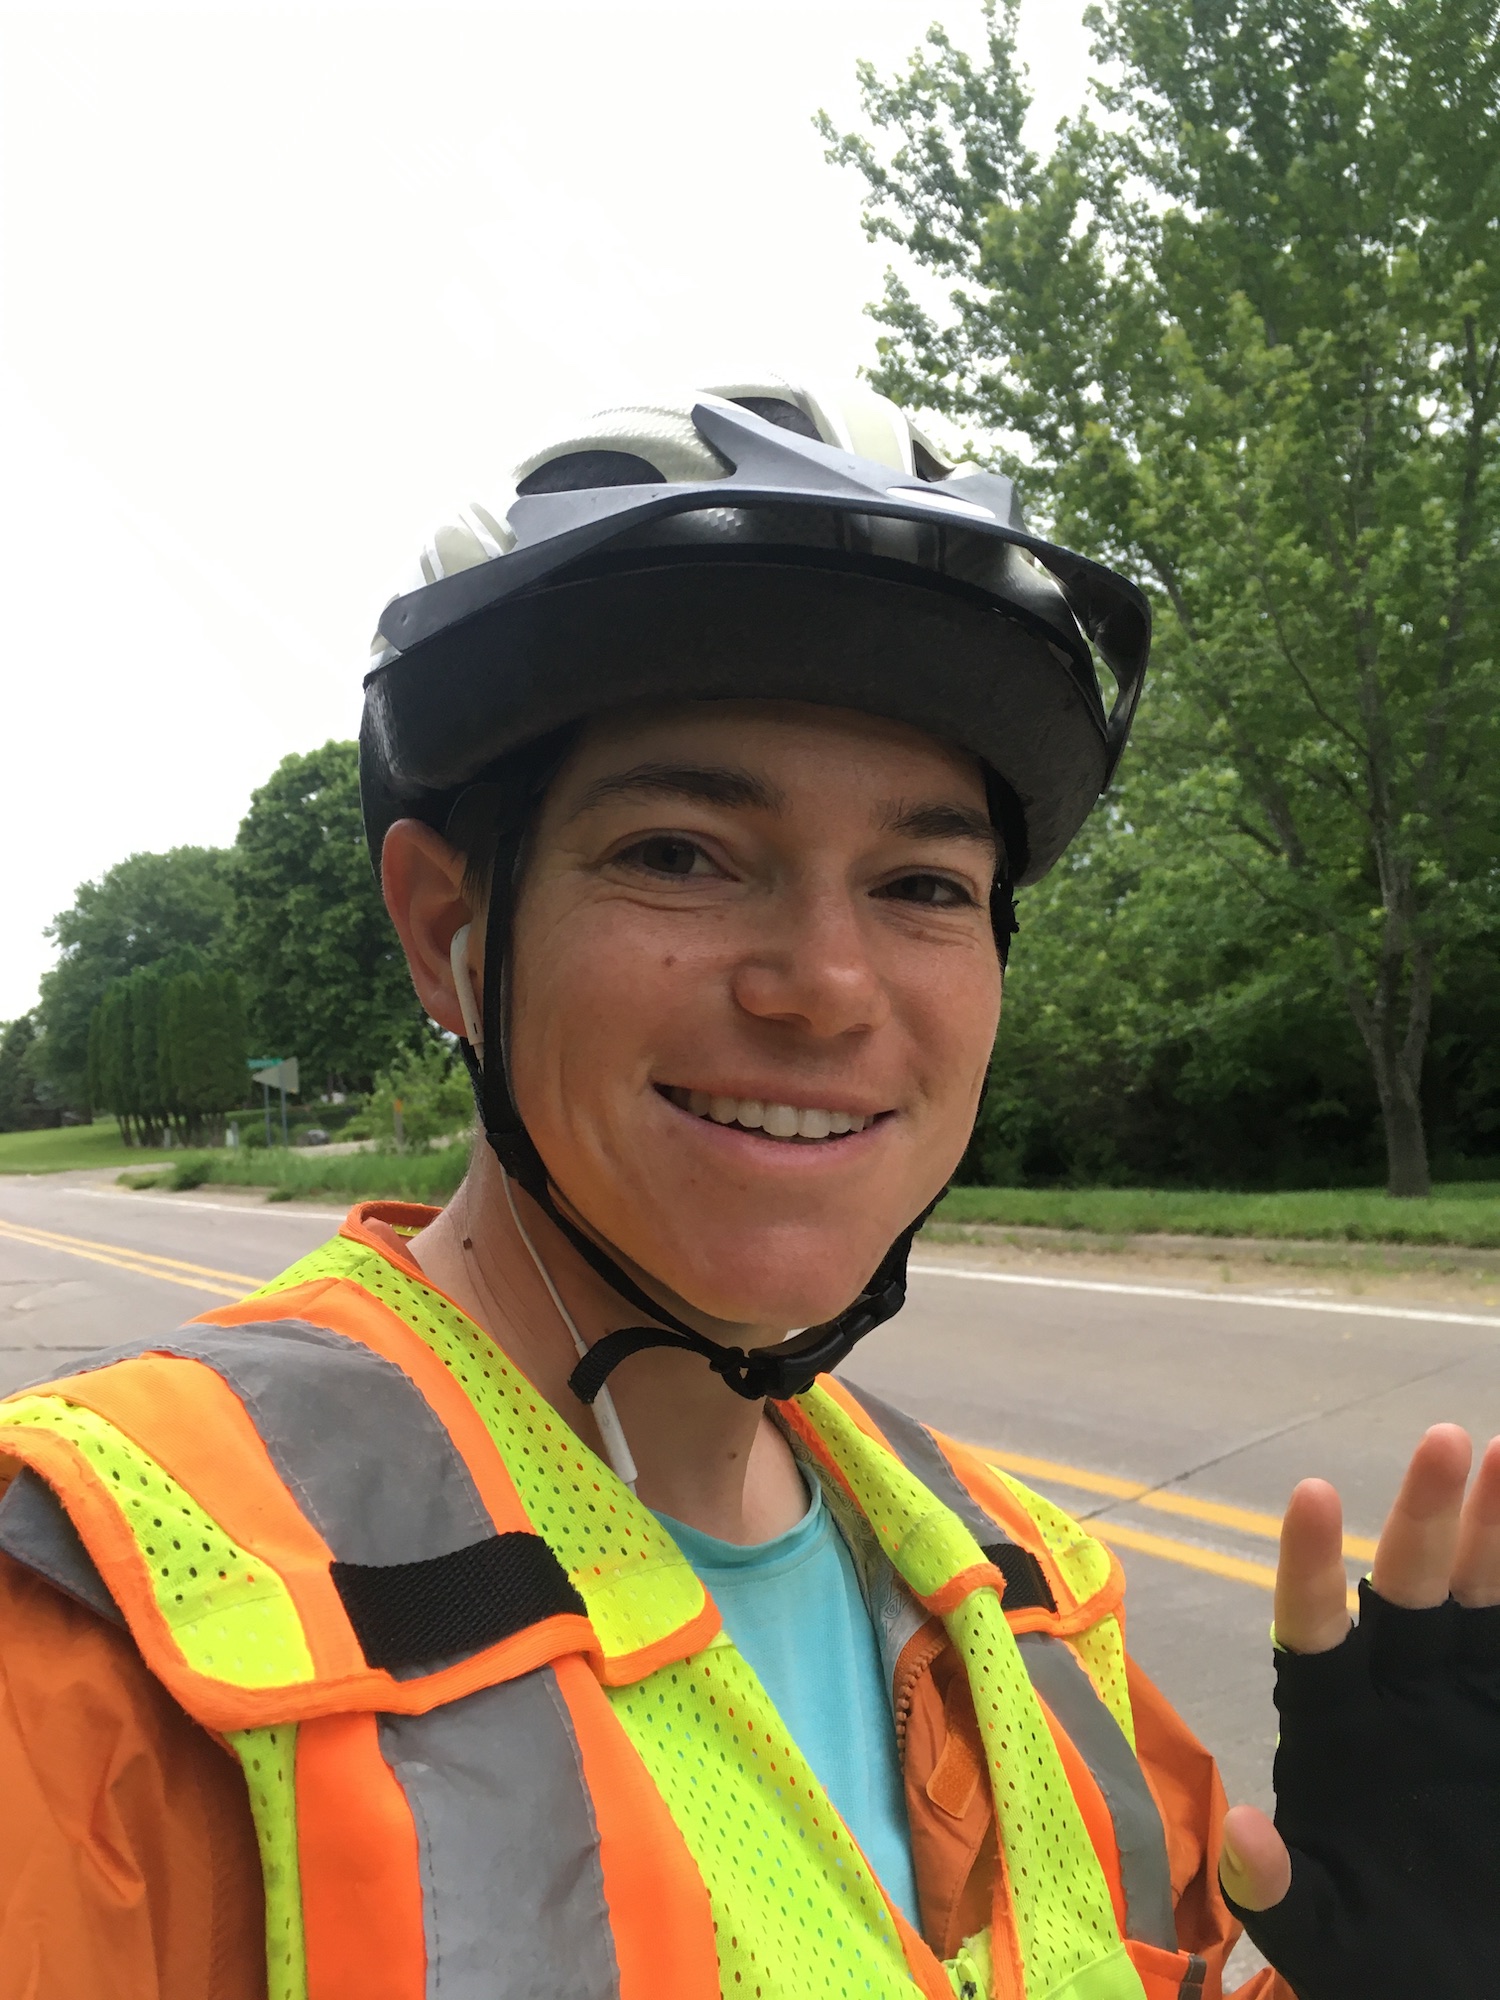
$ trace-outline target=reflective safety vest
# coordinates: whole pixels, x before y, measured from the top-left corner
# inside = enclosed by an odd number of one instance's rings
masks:
[[[893,1905],[667,1531],[458,1307],[390,1253],[368,1219],[413,1232],[431,1213],[389,1204],[355,1210],[337,1238],[240,1304],[210,1312],[172,1336],[101,1354],[76,1374],[0,1402],[0,1453],[22,1464],[0,1503],[0,1548],[129,1630],[147,1665],[191,1716],[234,1748],[248,1784],[264,1872],[269,2000],[912,2000],[1188,2000],[1202,1990],[1205,1962],[1177,1948],[1163,1824],[1134,1752],[1114,1557],[1058,1510],[969,1451],[832,1378],[775,1412],[850,1539],[887,1660],[935,1617],[963,1662],[994,1805],[998,1850],[990,1923],[944,1964]]]

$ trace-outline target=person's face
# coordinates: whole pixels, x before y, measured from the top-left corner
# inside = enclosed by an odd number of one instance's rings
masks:
[[[516,1104],[561,1194],[600,1236],[702,1313],[724,1321],[784,1330],[828,1319],[858,1294],[894,1238],[946,1183],[967,1142],[998,1020],[1002,984],[987,901],[997,858],[978,763],[911,728],[850,713],[794,704],[701,703],[611,717],[591,727],[549,790],[538,818],[514,924],[510,1059]]]

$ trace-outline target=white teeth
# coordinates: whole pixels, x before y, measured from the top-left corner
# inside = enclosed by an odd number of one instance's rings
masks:
[[[667,1093],[673,1102],[694,1115],[724,1125],[736,1125],[749,1130],[762,1130],[774,1138],[817,1140],[857,1133],[875,1122],[874,1118],[840,1111],[768,1103],[673,1087]]]

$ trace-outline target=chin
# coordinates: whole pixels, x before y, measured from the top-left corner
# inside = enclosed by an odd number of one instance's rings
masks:
[[[878,1241],[864,1242],[865,1230],[808,1241],[805,1232],[797,1232],[801,1240],[790,1246],[780,1232],[768,1232],[763,1240],[737,1234],[732,1243],[715,1246],[711,1240],[696,1247],[692,1255],[664,1255],[649,1269],[697,1312],[733,1326],[770,1327],[786,1332],[828,1321],[851,1304],[871,1278],[903,1224],[896,1224]]]

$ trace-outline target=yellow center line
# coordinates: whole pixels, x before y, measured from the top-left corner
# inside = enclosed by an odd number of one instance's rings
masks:
[[[1221,1577],[1274,1591],[1278,1579],[1275,1567],[1134,1528],[1126,1524],[1109,1521],[1094,1521],[1089,1524],[1109,1546],[1132,1550]],[[1360,1610],[1358,1589],[1351,1585],[1346,1589],[1346,1605],[1351,1617],[1358,1618]]]
[[[1276,1582],[1275,1566],[1233,1556],[1110,1521],[1093,1521],[1088,1524],[1107,1544],[1148,1554],[1211,1574],[1273,1590]]]
[[[1149,1506],[1153,1499],[1170,1499],[1178,1503],[1165,1510],[1209,1523],[1279,1537],[1280,1524],[1275,1517],[1211,1502],[1198,1502],[1179,1495],[1160,1495],[1134,1481],[1045,1459],[978,1446],[987,1460],[1001,1470]],[[1139,1552],[1220,1577],[1274,1591],[1278,1574],[1274,1566],[1154,1533],[1111,1519],[1092,1517],[1085,1525],[1109,1546]],[[1375,1545],[1364,1538],[1345,1536],[1345,1554],[1366,1552],[1373,1559]],[[1358,1590],[1349,1587],[1346,1600],[1351,1616],[1359,1615]]]
[[[0,1229],[22,1240],[33,1240],[43,1246],[96,1251],[128,1258],[139,1264],[158,1266],[185,1273],[225,1280],[243,1287],[258,1288],[266,1278],[201,1265],[124,1245],[82,1238],[42,1229],[33,1225],[21,1225],[7,1220],[0,1223]]]
[[[984,1446],[977,1447],[991,1463],[1020,1477],[1055,1481],[1080,1491],[1105,1495],[1156,1511],[1278,1542],[1282,1521],[1275,1515],[1153,1488],[1135,1481],[1037,1457],[1010,1452],[998,1452]],[[1347,1558],[1367,1563],[1373,1561],[1377,1546],[1373,1539],[1346,1533],[1342,1548]],[[1095,1523],[1103,1534],[1104,1523]]]
[[[233,1277],[237,1281],[231,1286],[215,1283],[207,1272],[202,1276],[187,1276],[183,1272],[204,1271],[205,1267],[184,1265],[178,1270],[163,1268],[178,1261],[165,1259],[144,1262],[145,1253],[118,1252],[118,1246],[96,1246],[83,1239],[59,1238],[49,1232],[32,1231],[0,1220],[0,1235],[36,1247],[203,1292],[238,1301],[244,1297],[246,1289],[254,1287],[264,1281],[216,1271],[211,1277]]]

